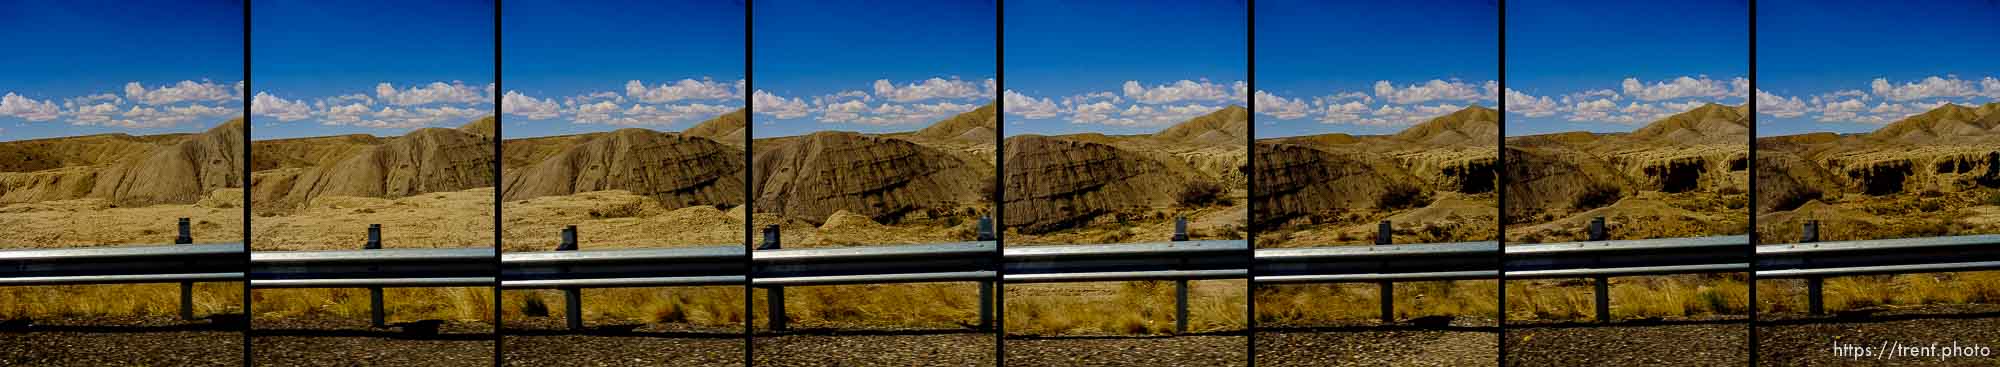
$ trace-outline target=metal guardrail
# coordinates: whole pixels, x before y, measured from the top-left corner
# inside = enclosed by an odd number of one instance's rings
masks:
[[[1172,280],[1176,282],[1176,331],[1183,334],[1187,331],[1189,281],[1211,279],[1241,279],[1249,276],[1249,246],[1246,240],[1227,240],[1189,241],[1185,217],[1176,219],[1172,242],[1152,243],[1010,247],[1003,249],[1004,281],[1010,283],[1043,283],[1121,281]]]
[[[506,253],[501,255],[501,288],[506,289],[557,289],[563,291],[565,299],[565,320],[571,330],[583,329],[581,288],[598,288],[704,286],[744,285],[747,281],[744,262],[745,252],[741,244],[662,249],[580,250],[577,228],[573,225],[564,228],[556,251]]]
[[[788,329],[785,307],[784,287],[857,284],[886,284],[940,282],[979,282],[979,329],[991,329],[995,281],[999,275],[992,258],[998,250],[991,219],[983,217],[978,220],[976,242],[806,249],[783,249],[778,226],[766,226],[762,232],[763,241],[751,254],[751,285],[766,289],[768,328],[780,331]]]
[[[1814,315],[1824,314],[1823,283],[1825,277],[1867,275],[2000,270],[2000,235],[1979,235],[1829,242],[1819,242],[1819,221],[1804,222],[1801,243],[1789,244],[1760,245],[1755,248],[1756,279],[1805,279],[1808,285],[1808,311]]]
[[[391,287],[471,287],[496,285],[493,267],[495,255],[493,248],[381,249],[380,224],[370,224],[364,250],[318,251],[251,251],[250,256],[249,286],[253,289],[294,288],[365,288],[370,290],[371,322],[376,328],[385,326],[385,310],[383,306],[383,289]]]
[[[1593,278],[1596,318],[1601,322],[1611,321],[1608,277],[1735,272],[1750,272],[1749,239],[1748,235],[1607,241],[1603,217],[1591,220],[1588,229],[1589,241],[1563,243],[1511,246],[1503,249],[1504,267],[1506,279]]]
[[[1374,283],[1378,285],[1380,305],[1379,315],[1384,324],[1394,323],[1394,282],[1499,279],[1499,270],[1495,259],[1499,253],[1498,241],[1392,245],[1393,226],[1386,220],[1379,223],[1375,246],[1346,246],[1264,249],[1257,249],[1254,256],[1254,284],[1347,283]]]
[[[193,244],[189,218],[178,218],[177,234],[172,245],[46,249],[0,250],[0,286],[24,286],[170,283],[180,283],[180,318],[193,319],[193,283],[240,281],[244,279],[242,256],[245,250],[242,242]]]

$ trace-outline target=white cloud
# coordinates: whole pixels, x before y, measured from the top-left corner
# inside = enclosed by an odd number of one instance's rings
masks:
[[[1126,81],[1121,88],[1124,96],[1145,104],[1160,104],[1184,101],[1240,101],[1244,99],[1245,84],[1240,81],[1228,85],[1213,83],[1204,78],[1198,81],[1182,80],[1149,88],[1136,81]]]
[[[991,98],[994,81],[988,78],[983,84],[957,79],[945,79],[933,77],[920,82],[899,86],[886,79],[875,80],[872,85],[875,96],[897,102],[909,102],[936,99]]]
[[[158,105],[197,101],[221,101],[236,100],[241,98],[240,89],[234,86],[219,84],[206,80],[198,81],[184,80],[175,84],[154,89],[148,89],[138,82],[128,82],[124,87],[125,97],[133,102],[148,105]]]
[[[756,90],[752,96],[752,108],[755,113],[770,115],[779,119],[789,119],[803,117],[811,113],[813,108],[805,102],[795,97],[789,99],[761,90]]]
[[[1317,109],[1320,116],[1319,122],[1326,123],[1363,123],[1362,114],[1369,112],[1371,110],[1366,103],[1359,101],[1349,101],[1345,103],[1337,103],[1327,104]]]
[[[1908,101],[1921,99],[1940,98],[1971,97],[1983,95],[1979,90],[1979,86],[1972,82],[1948,75],[1944,78],[1933,76],[1927,77],[1919,81],[1897,85],[1883,78],[1876,78],[1870,84],[1871,91],[1876,95],[1892,101]],[[1988,92],[1993,92],[1991,86],[2000,82],[1985,83],[1989,88]]]
[[[1054,117],[1063,112],[1062,108],[1048,98],[1036,98],[1010,90],[1006,90],[1003,97],[1004,110],[1008,113],[1031,119],[1041,119]]]
[[[1412,104],[1433,101],[1475,101],[1496,99],[1491,91],[1497,87],[1497,82],[1490,81],[1477,85],[1456,80],[1442,80],[1435,79],[1422,83],[1399,88],[1389,81],[1377,81],[1373,86],[1375,96],[1394,104]]]
[[[0,98],[0,116],[11,116],[33,121],[47,121],[59,117],[61,110],[56,104],[50,101],[40,101],[15,94],[10,92]]]
[[[508,91],[503,96],[501,103],[502,114],[515,115],[537,120],[554,118],[560,115],[561,106],[553,99],[540,99],[525,95],[517,91]]]
[[[1545,117],[1555,115],[1560,109],[1556,101],[1546,96],[1537,97],[1509,88],[1506,93],[1505,109],[1510,113],[1520,114],[1527,117]]]
[[[652,103],[661,103],[685,100],[716,100],[740,98],[740,92],[739,83],[716,82],[710,79],[705,78],[701,80],[683,79],[675,82],[661,84],[652,88],[637,80],[629,80],[624,87],[626,95],[641,102]]]
[[[267,93],[259,92],[253,98],[251,105],[253,115],[260,116],[269,116],[285,122],[294,121],[309,118],[313,112],[311,107],[304,102],[287,100]]]
[[[1759,113],[1781,118],[1793,118],[1802,116],[1809,112],[1808,105],[1797,97],[1785,97],[1766,92],[1761,89],[1756,91],[1756,108]]]
[[[1704,75],[1694,77],[1684,76],[1648,85],[1635,78],[1626,78],[1621,84],[1623,94],[1644,101],[1656,101],[1681,98],[1700,97],[1718,98],[1735,96],[1744,97],[1743,88],[1747,88],[1747,80],[1739,77],[1728,81],[1711,79]]]
[[[1290,99],[1261,90],[1256,92],[1255,99],[1256,112],[1283,119],[1296,119],[1306,117],[1312,108],[1307,102],[1301,99]]]
[[[379,83],[376,88],[375,93],[377,99],[386,103],[399,106],[412,106],[439,103],[478,104],[491,102],[491,95],[484,87],[469,86],[459,81],[454,81],[450,83],[435,82],[406,89],[397,89],[390,83]]]
[[[667,125],[680,122],[710,117],[734,111],[736,107],[724,105],[716,105],[695,103],[680,105],[640,105],[636,104],[622,112],[622,116],[606,121],[610,124],[634,126],[643,125]]]

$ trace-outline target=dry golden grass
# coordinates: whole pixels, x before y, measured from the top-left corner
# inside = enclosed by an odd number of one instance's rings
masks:
[[[684,324],[697,327],[740,328],[744,320],[743,291],[742,287],[710,286],[712,287],[583,289],[583,316],[587,324],[614,323]],[[550,318],[561,320],[567,312],[562,292],[557,290],[509,290],[502,293],[503,324],[526,318]]]
[[[203,200],[191,205],[157,205],[142,207],[113,207],[106,199],[80,199],[0,205],[0,229],[0,248],[61,248],[171,244],[177,233],[176,218],[190,218],[192,235],[196,243],[240,242],[242,238],[242,189],[220,189],[212,192]]]
[[[1742,273],[1611,278],[1611,310],[1613,319],[1646,318],[1688,318],[1745,315],[1749,302],[1746,274]],[[1595,319],[1594,287],[1588,280],[1527,280],[1510,282],[1506,289],[1508,320],[1573,321]]]
[[[303,208],[279,215],[275,213],[253,212],[252,229],[252,251],[335,250],[360,250],[366,241],[366,230],[369,224],[382,224],[382,243],[384,248],[456,248],[492,246],[493,189],[488,187],[451,192],[428,193],[393,199],[353,197],[321,197]]]
[[[1875,307],[1896,307],[1931,304],[2000,303],[2000,271],[1860,276],[1827,278],[1824,282],[1824,307],[1830,312]],[[1760,313],[1804,313],[1808,311],[1806,284],[1804,280],[1789,279],[1777,280],[1759,280],[1758,289],[1758,309]]]
[[[125,285],[92,285],[13,287],[0,287],[0,319],[93,317],[137,315],[168,316],[180,315],[179,284],[129,284]],[[242,287],[240,283],[196,283],[194,299],[195,316],[242,313]]]
[[[235,242],[242,240],[242,189],[218,189],[194,204],[115,208],[103,199],[80,199],[0,205],[0,236],[0,248],[59,248],[158,245],[171,244],[177,234],[176,218],[190,218],[192,234],[196,243]],[[102,285],[0,287],[0,318],[79,317],[130,315],[179,315],[179,286],[175,284],[116,284]],[[242,289],[239,283],[196,283],[195,315],[242,312]]]
[[[491,248],[493,189],[489,187],[452,192],[429,193],[394,199],[351,197],[321,197],[302,208],[279,215],[256,213],[252,222],[252,251],[360,250],[366,242],[366,229],[369,224],[382,224],[382,243],[384,248]],[[491,320],[493,303],[490,287],[387,289],[384,302],[391,320]],[[254,317],[327,316],[368,318],[370,314],[367,289],[272,289],[254,291],[251,301]]]
[[[928,283],[918,284],[814,286],[785,288],[785,310],[791,326],[797,328],[835,327],[842,328],[937,329],[958,329],[976,326],[978,321],[978,285],[971,283]],[[754,312],[753,325],[759,329],[768,329],[768,292],[763,289],[753,289],[752,298]]]
[[[493,303],[491,287],[453,287],[449,288],[421,288],[411,289],[393,288],[384,290],[384,305],[388,322],[423,320],[491,321]],[[348,318],[368,318],[371,314],[369,292],[365,289],[259,289],[252,292],[252,306],[253,318],[276,318],[310,316],[324,316]]]
[[[1010,285],[1006,287],[1006,329],[1009,334],[1024,335],[1164,335],[1174,333],[1176,312],[1175,281],[1137,281],[1066,284],[1034,284]],[[1246,284],[1241,280],[1190,281],[1189,332],[1194,333],[1241,330],[1247,327]]]
[[[1273,285],[1260,287],[1256,295],[1257,315],[1260,325],[1315,325],[1349,323],[1358,321],[1379,319],[1379,287],[1371,284],[1310,284],[1306,285]],[[1401,283],[1394,284],[1394,317],[1399,320],[1428,316],[1444,316],[1467,317],[1491,320],[1497,319],[1498,300],[1498,288],[1495,281],[1437,281]]]

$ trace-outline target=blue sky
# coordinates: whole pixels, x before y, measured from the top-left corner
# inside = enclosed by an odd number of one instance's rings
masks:
[[[1499,17],[1497,4],[1489,0],[1436,0],[1387,2],[1353,1],[1264,0],[1257,3],[1256,16],[1258,138],[1340,133],[1359,134],[1391,134],[1427,119],[1475,105],[1497,108],[1499,40],[1495,35]]]
[[[753,1],[752,61],[755,87],[752,98],[755,137],[790,136],[825,130],[857,131],[874,133],[918,130],[934,122],[992,102],[995,71],[995,4],[986,0],[946,1],[769,1]]]
[[[1758,100],[1759,136],[1787,135],[1823,131],[1846,133],[1868,132],[1909,115],[1925,112],[1946,102],[1975,105],[2000,101],[2000,28],[1991,21],[2000,15],[2000,3],[1984,0],[1902,2],[1765,0],[1758,2]]]
[[[502,71],[505,88],[501,101],[508,138],[556,135],[637,127],[675,132],[743,106],[744,33],[744,5],[737,1],[590,1],[518,0],[506,2],[502,19]]]
[[[455,127],[493,112],[494,8],[490,0],[400,2],[382,0],[352,1],[260,0],[251,4],[253,108],[253,140],[345,134],[399,135],[420,127]]]
[[[1232,105],[1247,106],[1248,5],[1238,0],[1162,1],[1086,1],[1018,0],[1005,2],[1005,131],[1007,135],[1034,134],[1051,135],[1090,132],[1129,134],[1156,132],[1172,124]]]
[[[1712,102],[1733,105],[1744,104],[1748,97],[1750,8],[1745,0],[1634,1],[1518,0],[1506,3],[1506,129],[1509,136],[1541,134],[1568,131],[1621,132],[1634,130],[1658,119]]]
[[[201,131],[241,114],[242,100],[236,86],[242,78],[243,27],[242,4],[238,1],[128,2],[96,1],[8,1],[0,13],[0,40],[5,40],[0,56],[0,141],[106,133],[125,133],[137,135]]]

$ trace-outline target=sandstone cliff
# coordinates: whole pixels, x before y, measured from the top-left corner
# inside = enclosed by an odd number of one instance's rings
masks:
[[[778,213],[786,218],[820,225],[833,213],[844,210],[882,222],[894,222],[911,211],[952,208],[980,203],[978,188],[991,180],[991,166],[974,162],[905,140],[847,132],[819,132],[806,136],[759,140],[753,159],[752,181],[758,190],[755,197],[758,212]]]
[[[589,134],[579,142],[565,144],[566,148],[536,163],[506,170],[503,182],[503,200],[510,201],[604,190],[623,190],[658,200],[665,209],[673,209],[697,205],[737,206],[744,200],[743,157],[740,149],[704,138],[639,129],[622,129],[613,132]]]
[[[1006,160],[1005,175],[1005,223],[1025,233],[1042,233],[1082,225],[1098,215],[1129,209],[1171,206],[1174,197],[1192,177],[1171,172],[1158,161],[1105,144],[1055,137],[1025,135],[1008,138],[1005,143]]]

